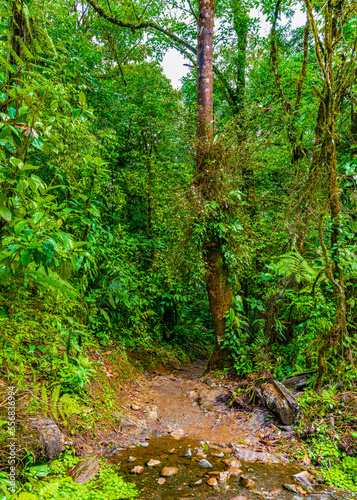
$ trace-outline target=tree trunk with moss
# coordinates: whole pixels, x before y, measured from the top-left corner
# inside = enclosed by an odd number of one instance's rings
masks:
[[[213,142],[213,48],[214,0],[200,0],[199,5],[198,36],[197,67],[197,149],[196,182],[200,189],[202,199],[206,202],[216,201],[219,196],[219,148],[214,147]],[[232,294],[223,249],[224,242],[215,232],[212,228],[208,228],[206,240],[203,246],[203,255],[206,271],[206,284],[215,335],[215,346],[211,357],[209,361],[207,369],[222,369],[227,363],[228,352],[221,346],[225,333],[226,326],[225,315],[231,306],[232,300]]]

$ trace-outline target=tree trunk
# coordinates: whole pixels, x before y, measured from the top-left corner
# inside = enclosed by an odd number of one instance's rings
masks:
[[[216,165],[219,164],[218,149],[213,147],[213,37],[214,15],[214,0],[199,0],[198,38],[197,65],[197,152],[196,181],[200,189],[202,198],[206,203],[217,199],[219,192],[219,170]],[[228,278],[228,269],[224,257],[223,242],[210,227],[207,232],[207,239],[203,246],[203,255],[206,271],[206,284],[215,335],[215,346],[211,357],[209,361],[207,369],[220,369],[227,364],[227,351],[221,347],[226,327],[225,315],[232,304],[232,295],[231,288]]]

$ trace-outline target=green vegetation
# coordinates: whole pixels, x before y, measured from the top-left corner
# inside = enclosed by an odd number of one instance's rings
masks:
[[[30,500],[61,499],[102,500],[132,499],[137,497],[137,493],[134,485],[129,484],[125,484],[122,478],[118,476],[116,468],[106,465],[99,472],[97,476],[84,484],[75,483],[72,478],[66,474],[68,470],[79,462],[79,459],[73,456],[71,452],[66,452],[60,459],[52,461],[49,465],[42,465],[27,467],[22,473],[28,481],[24,483],[20,491],[14,495],[8,494],[4,488],[7,486],[8,480],[6,474],[1,473],[0,478],[0,484],[3,496],[0,496],[1,500]],[[46,478],[46,480],[39,484],[36,480],[40,478]]]
[[[132,1],[86,0],[81,3],[56,0],[5,0],[0,3],[0,371],[2,386],[15,385],[24,397],[21,412],[47,414],[70,433],[95,430],[110,420],[120,401],[112,377],[121,382],[134,375],[135,369],[208,357],[208,369],[224,371],[243,377],[267,369],[278,379],[306,371],[311,372],[310,390],[341,382],[346,393],[356,391],[357,268],[356,263],[357,98],[356,75],[356,4],[350,0],[325,2],[318,0],[287,1],[223,0]],[[342,458],[345,449],[356,455],[355,436],[340,396],[325,389],[321,395],[308,391],[302,400],[307,424],[319,419],[317,434],[306,440],[311,460],[326,466],[342,457],[338,470],[347,477],[352,458]],[[160,66],[164,55],[172,46],[185,56],[189,67],[180,90],[174,89]],[[84,499],[92,494],[62,478],[54,496],[75,487]],[[258,7],[270,33],[263,35],[251,8]],[[353,486],[331,467],[327,481]],[[296,12],[306,14],[306,25],[296,26],[291,19]],[[327,416],[335,418],[335,427],[328,426]],[[202,11],[206,8],[207,24],[202,25]],[[107,362],[116,376],[105,372]]]

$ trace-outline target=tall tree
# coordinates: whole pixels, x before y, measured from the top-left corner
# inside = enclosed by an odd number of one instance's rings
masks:
[[[214,135],[213,122],[213,37],[215,0],[200,0],[199,5],[197,52],[197,147],[196,182],[200,190],[202,201],[207,205],[219,199],[220,170],[219,165],[219,147],[214,144],[213,139]],[[222,349],[222,341],[225,335],[226,324],[225,317],[232,303],[232,295],[231,288],[228,278],[228,267],[225,261],[223,249],[224,241],[217,233],[212,223],[208,223],[206,239],[203,244],[203,254],[206,271],[206,284],[215,335],[215,347],[207,368],[221,368],[225,363],[225,353]]]

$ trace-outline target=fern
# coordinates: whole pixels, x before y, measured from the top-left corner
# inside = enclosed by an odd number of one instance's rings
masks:
[[[44,413],[47,418],[48,415],[48,396],[47,389],[45,385],[42,385],[41,390],[41,405]]]
[[[59,422],[59,415],[62,419],[64,425],[67,425],[67,418],[74,414],[78,414],[82,413],[82,409],[79,403],[69,394],[64,394],[60,396],[61,389],[61,385],[56,385],[50,395],[45,385],[42,385],[41,390],[41,399],[40,401],[41,409],[46,417],[51,413],[55,421]],[[51,404],[49,401],[51,398]]]
[[[61,387],[62,386],[58,385],[54,388],[52,395],[51,405],[52,413],[56,421],[58,421],[58,409],[57,407],[58,401],[60,394]]]
[[[295,274],[297,282],[306,281],[311,284],[314,282],[317,277],[319,271],[310,266],[308,262],[294,249],[293,251],[287,253],[280,256],[279,260],[275,266],[276,271],[280,274]]]

